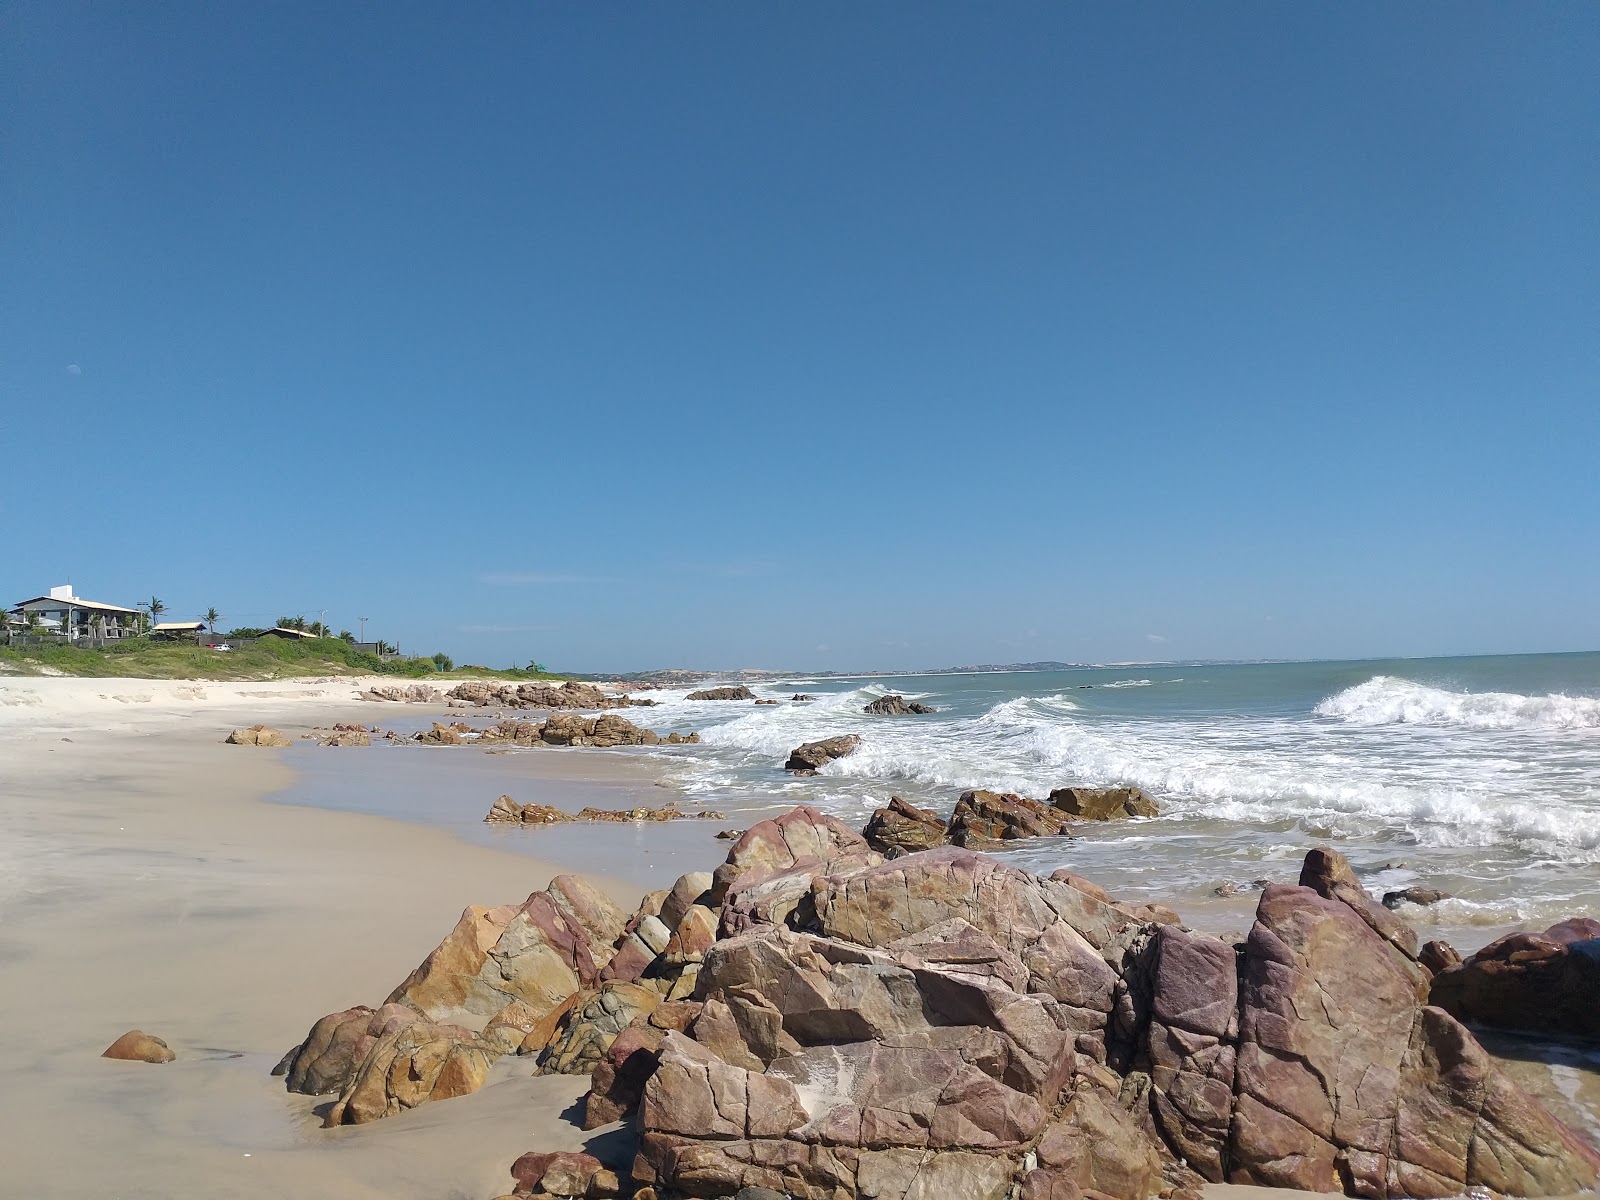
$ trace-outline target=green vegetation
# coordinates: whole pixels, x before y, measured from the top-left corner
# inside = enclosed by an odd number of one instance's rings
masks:
[[[87,648],[63,644],[0,650],[0,675],[58,673],[73,676],[232,680],[260,680],[313,676],[366,674],[431,679],[487,676],[512,680],[559,679],[568,677],[540,670],[496,670],[475,666],[456,671],[448,655],[384,659],[370,653],[359,653],[342,638],[287,639],[265,636],[253,645],[224,652],[181,642],[153,642],[140,637],[112,643],[104,648]]]

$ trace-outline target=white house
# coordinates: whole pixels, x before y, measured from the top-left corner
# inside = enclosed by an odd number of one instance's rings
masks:
[[[39,632],[64,635],[71,642],[83,641],[93,644],[137,635],[142,614],[136,609],[87,600],[73,594],[71,584],[51,588],[48,594],[20,602],[8,611],[26,623],[36,619]]]

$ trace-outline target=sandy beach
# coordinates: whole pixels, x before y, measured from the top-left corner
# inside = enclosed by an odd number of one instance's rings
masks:
[[[564,870],[581,872],[630,912],[643,892],[722,858],[706,821],[657,826],[571,826],[548,831],[486,831],[480,816],[500,786],[516,786],[519,798],[566,806],[663,803],[661,762],[604,752],[545,751],[500,758],[479,749],[324,750],[306,742],[281,751],[222,744],[229,729],[265,720],[292,737],[336,721],[424,723],[446,709],[358,702],[359,680],[226,686],[126,680],[0,680],[0,1003],[5,1012],[0,1121],[7,1194],[37,1197],[298,1197],[486,1200],[507,1190],[507,1167],[522,1151],[616,1147],[615,1131],[586,1135],[564,1114],[587,1087],[587,1077],[534,1078],[531,1058],[502,1058],[482,1091],[363,1126],[322,1130],[316,1111],[322,1101],[288,1094],[268,1071],[319,1015],[357,1003],[376,1004],[438,942],[467,904],[516,902]],[[1578,1129],[1600,1133],[1600,1081],[1588,1056],[1531,1053],[1502,1045],[1517,1078]],[[131,1027],[165,1038],[178,1059],[164,1068],[105,1061],[99,1051]],[[406,810],[403,789],[452,800],[460,827],[376,815]],[[1202,915],[1224,925],[1241,915],[1232,908]],[[1216,1197],[1269,1194],[1214,1186]],[[330,788],[354,811],[331,811]]]
[[[587,1085],[580,1077],[533,1078],[530,1059],[506,1059],[482,1093],[363,1127],[323,1131],[310,1098],[289,1095],[267,1071],[320,1014],[358,1002],[377,1003],[438,942],[467,904],[517,901],[570,867],[465,842],[447,833],[395,820],[261,802],[294,782],[282,752],[221,744],[229,728],[266,719],[292,736],[317,724],[384,717],[383,706],[355,702],[350,683],[195,688],[121,681],[31,680],[27,689],[49,700],[12,707],[0,738],[0,845],[5,889],[0,902],[0,1006],[6,1013],[0,1112],[7,1194],[41,1197],[489,1197],[504,1191],[509,1163],[527,1148],[578,1148],[587,1137],[559,1115]],[[589,795],[628,775],[647,788],[649,772],[612,760],[584,781],[584,757],[555,754],[528,758],[550,770],[551,793],[564,790],[554,768]],[[165,1038],[179,1057],[165,1068],[106,1061],[99,1052],[123,1031],[136,1027]],[[637,860],[609,854],[614,876],[583,872],[629,909],[648,885],[633,872]]]

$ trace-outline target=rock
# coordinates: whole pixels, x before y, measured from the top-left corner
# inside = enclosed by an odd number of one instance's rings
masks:
[[[381,684],[372,686],[359,694],[361,700],[407,703],[436,703],[442,699],[440,692],[431,686],[423,684],[400,685],[396,684]]]
[[[529,1153],[518,1158],[511,1168],[511,1173],[516,1182],[515,1195],[520,1196],[580,1197],[604,1197],[617,1195],[619,1190],[616,1178],[599,1160],[588,1154],[579,1152]]]
[[[1600,1167],[1600,1157],[1512,1085],[1465,1030],[1443,1010],[1419,1004],[1411,964],[1355,904],[1302,887],[1271,886],[1264,891],[1241,964],[1239,1041],[1228,1176],[1232,1182],[1320,1190],[1335,1186],[1355,1196],[1452,1196],[1472,1186],[1518,1195],[1562,1195],[1592,1186]],[[1345,872],[1322,851],[1312,851],[1302,874],[1338,888]]]
[[[684,819],[725,820],[724,814],[709,809],[687,814],[671,803],[662,808],[638,808],[627,810],[608,810],[585,808],[574,815],[543,804],[519,805],[508,796],[501,796],[491,807],[483,820],[490,822],[519,823],[523,825],[544,825],[576,821],[619,823],[646,821],[661,822]]]
[[[334,1094],[343,1090],[392,1022],[414,1020],[415,1011],[403,1005],[387,1005],[377,1010],[361,1005],[324,1016],[313,1025],[304,1042],[289,1051],[274,1070],[274,1074],[285,1075],[287,1090],[308,1095]]]
[[[423,744],[440,745],[463,745],[467,740],[462,734],[472,732],[471,728],[460,722],[445,725],[434,721],[430,730],[419,732],[413,736],[413,741]]]
[[[326,747],[370,747],[371,743],[369,734],[364,729],[338,729],[329,736],[320,740],[319,745]]]
[[[412,1010],[408,1017],[393,1016],[323,1119],[325,1127],[367,1123],[424,1103],[469,1094],[482,1086],[496,1054],[471,1031],[460,1026],[430,1021]]]
[[[772,872],[801,864],[821,867],[846,859],[861,861],[878,859],[860,835],[838,820],[809,807],[799,807],[779,817],[759,822],[743,833],[730,850],[725,862],[714,874],[710,898],[713,904],[721,904],[731,884],[747,871],[756,870]]]
[[[791,698],[791,702],[814,702],[817,698],[815,695],[803,693],[796,693]]]
[[[886,808],[877,809],[863,831],[864,838],[872,849],[889,857],[931,848],[947,841],[947,823],[933,812],[914,806],[895,795]]]
[[[854,753],[862,743],[861,736],[854,734],[848,734],[803,744],[793,750],[783,768],[798,774],[812,774],[829,762]]]
[[[889,694],[874,700],[864,707],[863,711],[869,715],[888,716],[930,714],[938,710],[915,701],[908,701],[899,695]]]
[[[1426,975],[1416,963],[1418,944],[1416,932],[1400,918],[1373,899],[1361,885],[1349,863],[1342,855],[1325,847],[1318,847],[1308,852],[1303,864],[1299,882],[1301,887],[1309,887],[1326,898],[1343,903],[1386,942],[1406,965],[1406,970],[1415,983],[1419,997],[1427,997],[1428,983]]]
[[[1433,940],[1424,944],[1419,952],[1419,963],[1436,975],[1448,968],[1462,962],[1461,955],[1448,943],[1441,940]]]
[[[485,822],[521,822],[525,820],[523,806],[516,802],[508,795],[503,794],[494,803],[485,818]]]
[[[1160,1148],[1137,1117],[1119,1105],[1115,1098],[1089,1085],[1078,1089],[1060,1118],[1045,1130],[1037,1146],[1038,1167],[1025,1176],[1020,1200],[1077,1200],[1085,1196],[1115,1197],[1119,1200],[1149,1200],[1166,1192]]]
[[[540,1058],[538,1074],[590,1074],[619,1034],[639,1017],[648,1015],[663,999],[661,992],[651,986],[613,980],[608,982],[588,1001],[570,1013],[563,1028]]]
[[[1103,788],[1065,787],[1052,790],[1047,802],[1065,814],[1080,819],[1100,821],[1136,817],[1155,817],[1159,815],[1159,806],[1139,787],[1107,787]]]
[[[526,709],[597,709],[654,704],[649,700],[635,700],[628,696],[609,694],[595,686],[575,681],[556,686],[538,682],[493,684],[480,682],[461,683],[446,694],[450,699],[462,701],[476,707],[500,707]]]
[[[160,1064],[174,1061],[175,1054],[162,1039],[136,1030],[131,1030],[117,1038],[103,1053],[101,1057],[120,1060]]]
[[[1515,933],[1500,938],[1458,964],[1444,963],[1433,981],[1429,1001],[1462,1020],[1495,1028],[1596,1038],[1600,1033],[1600,921],[1578,916],[1550,927],[1541,934]]]
[[[974,790],[961,794],[950,821],[948,836],[952,844],[971,849],[995,848],[999,842],[1038,836],[1060,835],[1068,822],[1064,816],[1049,804],[1013,794]]]
[[[776,706],[781,702],[776,699],[756,699],[753,703],[758,706]]]
[[[1399,890],[1386,892],[1382,898],[1382,904],[1391,910],[1396,909],[1403,903],[1425,906],[1431,905],[1452,897],[1450,893],[1418,886],[1414,886]]]
[[[721,687],[696,691],[688,694],[685,699],[695,701],[722,701],[753,700],[757,697],[748,687],[740,686]]]
[[[679,877],[664,897],[656,913],[667,928],[675,929],[692,907],[709,901],[714,879],[712,872],[691,872]]]
[[[264,725],[257,725],[233,730],[225,740],[226,744],[268,747],[286,747],[292,744],[291,740],[280,731]]]

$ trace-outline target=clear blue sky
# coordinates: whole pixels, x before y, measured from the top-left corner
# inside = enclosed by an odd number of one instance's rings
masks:
[[[685,665],[859,669],[1027,659],[1414,654],[1596,648],[1600,632],[1600,8],[1592,4],[930,4],[23,4],[0,9],[0,587],[8,603],[70,579],[81,595],[124,603],[157,593],[179,617],[216,605],[231,625],[298,611],[463,661],[616,669]]]

